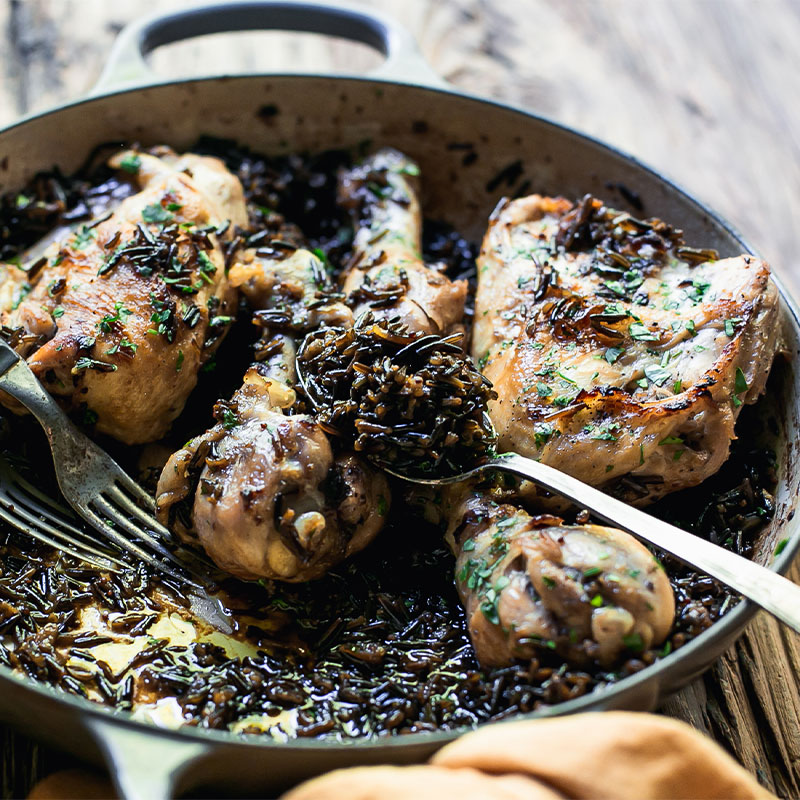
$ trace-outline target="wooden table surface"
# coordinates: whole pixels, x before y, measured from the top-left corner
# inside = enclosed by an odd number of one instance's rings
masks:
[[[372,5],[399,18],[413,31],[433,68],[457,85],[491,97],[515,102],[623,148],[673,178],[732,221],[767,258],[796,295],[800,298],[800,223],[800,56],[800,3],[795,0],[575,0],[515,0],[372,0]],[[721,743],[770,790],[784,797],[800,797],[800,638],[761,613],[740,640],[705,676],[666,703],[662,712],[686,720]],[[24,113],[41,110],[82,95],[96,79],[116,32],[145,8],[151,12],[189,5],[175,0],[150,0],[147,5],[131,0],[0,0],[0,127]],[[330,68],[367,69],[381,61],[369,48],[313,36],[271,32],[219,35],[212,42],[189,41],[157,50],[151,62],[162,74],[179,77],[211,71],[266,71],[291,65],[311,72]],[[32,779],[66,760],[8,731],[0,731],[6,756],[2,765],[2,796],[24,795]]]

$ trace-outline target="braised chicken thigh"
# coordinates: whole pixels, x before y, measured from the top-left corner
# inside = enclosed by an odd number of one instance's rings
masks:
[[[461,323],[467,291],[467,281],[452,281],[440,271],[424,263],[421,253],[422,219],[418,195],[419,168],[414,161],[394,149],[384,148],[354,167],[340,173],[338,193],[340,204],[350,212],[354,225],[353,257],[344,280],[344,291],[357,302],[355,317],[370,309],[377,317],[398,318],[410,332],[445,334]]]
[[[161,157],[129,151],[115,155],[110,164],[133,173],[141,191],[123,200],[115,210],[51,245],[46,251],[47,263],[32,277],[29,294],[20,300],[18,287],[4,294],[3,325],[16,331],[13,340],[45,387],[71,409],[83,409],[86,422],[96,421],[96,429],[129,444],[153,441],[163,436],[180,412],[195,385],[199,368],[208,360],[224,336],[237,298],[227,279],[222,248],[226,228],[247,222],[241,185],[219,160],[161,149]]]
[[[321,577],[336,563],[367,546],[384,524],[390,496],[385,478],[352,453],[335,454],[324,430],[307,414],[288,414],[295,401],[295,337],[314,324],[353,324],[349,308],[334,300],[309,309],[317,292],[332,292],[320,259],[308,250],[300,248],[268,256],[249,249],[230,273],[231,284],[242,288],[264,330],[257,354],[261,362],[248,369],[243,385],[229,402],[218,403],[214,411],[219,423],[172,456],[163,471],[157,491],[159,517],[171,525],[189,542],[197,540],[221,568],[243,579],[265,578],[286,581],[306,581]],[[191,509],[182,516],[178,513],[184,499]]]
[[[754,402],[763,390],[777,346],[777,294],[767,264],[751,255],[717,260],[716,253],[685,247],[679,233],[659,220],[642,221],[612,210],[587,195],[576,207],[565,199],[533,196],[501,204],[493,214],[479,257],[472,353],[499,395],[489,409],[499,435],[499,450],[511,449],[562,470],[593,485],[614,486],[631,502],[642,504],[700,482],[718,470],[727,457],[741,405]]]

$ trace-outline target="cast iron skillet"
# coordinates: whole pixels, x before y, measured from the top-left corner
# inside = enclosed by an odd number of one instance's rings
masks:
[[[36,171],[57,164],[65,171],[75,170],[95,144],[120,139],[187,147],[202,133],[237,139],[258,151],[285,152],[353,145],[365,139],[401,148],[421,163],[427,216],[444,218],[470,238],[479,239],[498,197],[520,191],[547,191],[575,198],[589,191],[624,209],[631,190],[645,201],[644,214],[659,216],[685,229],[687,242],[716,248],[725,256],[754,250],[726,223],[662,176],[607,146],[523,110],[478,98],[445,85],[422,60],[410,35],[391,20],[363,8],[266,0],[188,9],[143,20],[122,31],[97,87],[88,99],[20,121],[0,132],[0,192],[19,187]],[[0,717],[31,734],[88,761],[107,764],[123,797],[157,799],[198,787],[214,792],[274,793],[308,776],[351,764],[418,762],[455,737],[455,733],[419,734],[342,744],[326,741],[273,742],[266,737],[243,738],[222,732],[191,729],[164,731],[0,668]],[[367,78],[355,76],[275,75],[222,76],[170,82],[151,75],[142,56],[161,44],[211,32],[273,28],[340,35],[372,45],[387,57],[381,68]],[[554,707],[541,715],[620,708],[652,711],[663,697],[698,676],[736,639],[756,609],[743,602],[710,629],[671,656],[605,690]],[[779,430],[775,445],[780,465],[776,515],[756,546],[756,559],[783,573],[800,546],[800,518],[792,519],[800,481],[791,464],[792,447],[800,444],[800,386],[789,361],[777,366],[765,403],[772,405]],[[781,287],[784,337],[791,360],[799,353],[800,312]],[[776,542],[789,538],[781,556],[772,560]],[[502,181],[491,179],[504,169]]]

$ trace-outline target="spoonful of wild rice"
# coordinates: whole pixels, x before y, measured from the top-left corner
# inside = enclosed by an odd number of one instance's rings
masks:
[[[297,354],[297,371],[302,388],[316,410],[318,422],[326,432],[352,441],[355,450],[361,452],[380,466],[405,476],[452,475],[477,466],[493,453],[496,435],[487,412],[488,402],[497,396],[488,380],[478,370],[460,346],[461,332],[444,337],[410,332],[397,321],[375,320],[371,312],[365,313],[351,329],[330,328],[308,333]]]

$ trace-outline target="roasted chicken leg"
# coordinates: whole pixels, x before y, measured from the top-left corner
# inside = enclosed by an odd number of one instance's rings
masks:
[[[635,655],[663,642],[672,627],[675,610],[674,596],[666,574],[650,552],[632,536],[616,529],[594,525],[567,525],[554,516],[532,516],[515,505],[495,502],[485,493],[462,490],[450,514],[450,541],[457,554],[456,585],[466,610],[470,634],[479,662],[485,667],[508,665],[519,658],[529,658],[542,648],[552,649],[576,665],[593,660],[610,667],[626,652]]]
[[[344,279],[344,290],[356,302],[356,317],[370,309],[377,317],[398,318],[410,332],[445,334],[461,323],[467,291],[466,281],[451,281],[440,271],[424,263],[421,254],[422,219],[418,195],[418,165],[397,150],[383,148],[360,164],[340,174],[338,191],[339,203],[350,211],[355,230],[352,260]]]
[[[157,491],[158,516],[189,541],[197,540],[220,567],[241,578],[305,581],[321,577],[335,564],[366,546],[383,526],[391,495],[385,478],[352,453],[335,454],[324,430],[307,415],[288,413],[294,404],[295,336],[318,324],[353,324],[350,310],[335,299],[312,307],[317,293],[332,293],[322,264],[316,255],[301,247],[287,254],[285,247],[278,256],[260,255],[254,249],[242,255],[240,264],[231,269],[230,278],[251,302],[265,331],[257,352],[262,361],[248,369],[244,383],[229,402],[216,405],[217,424],[173,455],[164,468]]]

